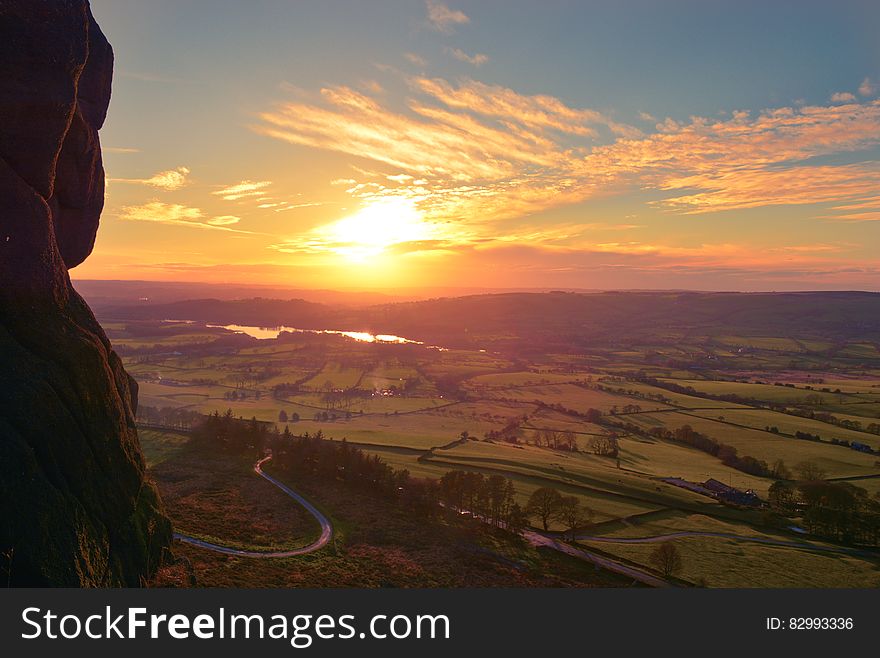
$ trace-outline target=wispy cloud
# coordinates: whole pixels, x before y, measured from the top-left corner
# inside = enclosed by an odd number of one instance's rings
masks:
[[[874,195],[876,196],[869,196],[858,199],[855,199],[842,205],[837,205],[832,208],[834,210],[851,210],[874,209],[880,210],[880,196]]]
[[[526,216],[552,207],[635,189],[652,191],[653,205],[667,212],[694,214],[783,205],[854,202],[875,194],[880,184],[880,162],[858,158],[859,151],[880,145],[880,100],[823,106],[780,107],[757,113],[734,111],[723,118],[693,117],[686,122],[664,119],[648,134],[593,109],[573,107],[550,95],[522,95],[511,89],[467,79],[455,84],[440,78],[415,77],[408,80],[410,92],[397,109],[387,97],[379,99],[347,87],[322,88],[320,102],[288,102],[261,114],[257,132],[295,144],[330,150],[373,161],[389,172],[358,169],[362,177],[337,180],[351,196],[366,204],[393,197],[412,201],[427,220],[457,224],[463,242],[499,232],[485,227],[499,220]],[[817,157],[849,153],[850,164],[822,164]]]
[[[489,61],[489,57],[486,54],[478,53],[471,55],[458,48],[451,48],[446,51],[456,59],[465,62],[477,67],[481,66]]]
[[[235,184],[230,185],[214,191],[211,193],[228,201],[233,201],[253,197],[258,197],[263,195],[265,189],[272,185],[272,181],[254,181],[246,180]]]
[[[188,184],[189,168],[181,166],[171,170],[161,171],[148,178],[139,179],[135,178],[110,178],[110,182],[146,185],[168,191],[174,191],[186,186]]]
[[[206,217],[203,211],[199,208],[153,200],[141,205],[122,207],[119,213],[119,218],[123,220],[152,222],[187,227],[241,233],[249,233],[251,232],[230,228],[229,225],[237,223],[240,218],[233,216]]]
[[[315,207],[325,205],[323,202],[307,202],[303,203],[285,203],[281,204],[276,208],[274,208],[274,212],[284,212],[299,209],[311,207]]]
[[[443,3],[432,0],[426,0],[427,17],[429,25],[438,31],[448,34],[454,32],[455,26],[470,23],[470,18],[460,10],[453,10]]]
[[[859,86],[858,91],[862,96],[871,96],[875,94],[877,89],[876,85],[870,78],[866,77]]]
[[[207,224],[214,226],[226,226],[236,224],[241,220],[238,216],[225,215],[223,216],[218,216],[207,219]]]
[[[775,205],[832,202],[875,192],[880,178],[880,164],[871,160],[845,165],[821,165],[812,163],[812,158],[837,153],[852,153],[880,144],[880,102],[823,107],[779,108],[754,115],[737,111],[725,122],[696,117],[686,124],[671,122],[657,125],[659,132],[638,140],[619,140],[612,144],[596,147],[583,163],[595,172],[633,179],[643,187],[673,193],[656,203],[671,210],[698,213]]]
[[[403,55],[410,63],[421,68],[425,68],[428,64],[426,60],[421,56],[412,52],[408,52]]]
[[[847,103],[854,102],[856,99],[853,93],[847,92],[835,92],[830,96],[831,101],[837,103]]]
[[[323,202],[303,202],[286,198],[280,198],[270,193],[270,189],[273,184],[273,181],[257,181],[245,180],[234,184],[224,186],[211,192],[214,196],[218,196],[227,201],[236,202],[240,204],[248,202],[255,203],[258,210],[271,210],[275,212],[282,212],[307,207],[323,205]],[[349,184],[346,180],[341,184]]]
[[[139,148],[123,147],[103,146],[102,149],[103,152],[111,153],[126,154],[138,153],[142,151]]]
[[[880,221],[880,210],[870,212],[852,213],[846,213],[826,216],[827,219],[848,222],[867,222]]]

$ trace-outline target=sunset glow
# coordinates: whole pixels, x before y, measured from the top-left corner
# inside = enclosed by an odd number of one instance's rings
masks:
[[[431,235],[430,228],[412,202],[404,199],[389,198],[372,202],[354,214],[319,229],[318,233],[325,242],[325,248],[348,259],[358,262],[363,262],[393,246],[429,239]]]
[[[880,66],[871,35],[855,38],[865,21],[836,14],[833,7],[804,13],[795,30],[782,7],[766,12],[744,6],[735,18],[710,5],[659,7],[639,2],[639,11],[583,5],[541,7],[536,3],[516,3],[517,21],[499,21],[495,10],[477,3],[410,2],[399,7],[377,3],[369,10],[357,3],[290,3],[279,10],[211,5],[209,22],[194,29],[202,14],[172,5],[96,0],[93,11],[119,43],[112,112],[102,133],[109,190],[97,252],[73,277],[246,282],[354,288],[393,285],[473,285],[471,271],[483,271],[479,284],[494,287],[770,289],[880,288],[880,265],[876,252],[880,212]],[[523,52],[526,27],[556,36],[541,54]],[[754,41],[748,50],[716,27],[731,20]],[[143,33],[143,24],[173,31],[166,44]],[[237,26],[241,48],[229,49],[223,37],[229,25]],[[686,45],[693,31],[715,36],[695,50]],[[180,58],[173,50],[195,37],[199,45]],[[846,52],[830,51],[831,43],[849,43]]]

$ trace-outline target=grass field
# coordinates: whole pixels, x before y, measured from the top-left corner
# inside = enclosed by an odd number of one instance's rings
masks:
[[[683,567],[680,577],[691,582],[713,587],[880,587],[880,561],[785,547],[777,547],[732,539],[708,537],[686,537],[672,540],[681,555]],[[647,537],[685,531],[714,532],[775,540],[794,541],[791,535],[759,531],[749,526],[700,515],[671,513],[607,533],[602,533],[602,537]],[[650,568],[650,556],[657,544],[626,544],[584,541],[580,543],[586,547],[598,549]]]
[[[629,580],[608,572],[597,572],[591,564],[544,549],[538,549],[503,533],[486,533],[477,521],[457,525],[429,524],[411,518],[384,500],[356,496],[336,483],[290,482],[331,517],[335,537],[326,548],[294,558],[258,559],[221,555],[179,542],[174,547],[175,555],[186,558],[200,587],[443,587],[484,586],[558,587],[628,586]],[[314,519],[271,484],[253,474],[249,459],[216,455],[207,447],[187,446],[150,470],[150,476],[157,483],[176,530],[218,543],[256,550],[273,550],[300,546],[314,539],[319,529]],[[160,586],[185,584],[181,563],[164,568],[152,584]],[[145,448],[155,453],[157,436],[144,433]]]
[[[337,389],[345,389],[357,386],[363,374],[362,370],[354,368],[346,367],[338,363],[328,363],[321,371],[309,380],[305,382],[304,386],[313,390],[322,390],[326,388]]]
[[[880,456],[830,444],[832,438],[880,447],[880,436],[765,408],[769,404],[833,414],[840,419],[868,424],[880,418],[880,357],[872,343],[841,344],[781,336],[739,336],[728,330],[713,336],[657,336],[650,345],[597,346],[580,353],[535,353],[526,358],[488,351],[354,343],[335,336],[288,337],[214,349],[207,343],[224,335],[191,327],[164,327],[155,335],[129,336],[124,322],[112,325],[113,342],[142,351],[125,358],[127,368],[138,380],[141,406],[178,407],[203,413],[225,412],[289,427],[294,434],[321,432],[328,439],[349,441],[418,478],[438,478],[453,468],[509,476],[522,506],[536,489],[548,486],[575,497],[593,511],[597,531],[607,536],[630,537],[698,530],[748,536],[791,537],[764,526],[765,511],[734,508],[660,480],[671,476],[699,482],[712,478],[766,498],[771,479],[747,475],[696,449],[619,430],[621,424],[674,429],[686,425],[771,465],[779,458],[792,470],[799,462],[814,461],[832,478],[843,478],[880,496]],[[181,547],[208,584],[368,584],[459,584],[464,576],[454,565],[473,558],[454,550],[444,553],[438,573],[428,572],[429,550],[402,536],[416,531],[398,519],[392,529],[371,527],[382,523],[337,491],[311,483],[311,493],[330,510],[341,530],[339,545],[316,554],[259,567]],[[184,435],[154,430],[139,431],[150,471],[165,494],[176,525],[192,534],[261,548],[303,545],[316,529],[240,464],[234,468],[207,458],[189,459]],[[712,586],[879,586],[877,566],[869,560],[706,537],[676,540],[685,562],[683,579]],[[486,574],[467,571],[476,582],[577,582],[550,576],[548,564],[573,575],[580,568],[528,548],[491,547],[505,559],[482,562]],[[648,567],[652,544],[595,544],[590,547]],[[534,445],[537,430],[574,432],[578,453]],[[592,437],[618,433],[618,458],[598,457],[591,452]],[[745,402],[718,401],[650,385],[650,377],[712,395],[735,395]],[[345,405],[328,410],[327,390],[351,392]],[[510,576],[509,559],[527,562],[529,575]],[[514,433],[518,444],[484,438],[505,429]],[[794,439],[795,432],[819,434],[823,443]],[[274,385],[298,382],[300,389],[291,388],[275,398]],[[603,413],[590,424],[582,414],[592,407]],[[300,419],[279,423],[279,411]],[[504,336],[486,337],[488,347]],[[345,576],[345,564],[358,575]],[[287,512],[271,511],[278,502]],[[387,535],[380,542],[370,532]],[[472,440],[458,441],[464,431]]]
[[[138,435],[148,468],[156,467],[164,461],[177,455],[189,439],[188,435],[174,431],[139,428]]]
[[[671,408],[662,403],[609,393],[573,384],[562,383],[560,384],[542,385],[502,388],[493,388],[485,391],[484,396],[489,399],[502,399],[529,402],[539,401],[548,405],[558,405],[583,413],[592,407],[604,413],[630,405],[637,405],[646,410],[662,410]]]
[[[648,430],[654,427],[661,427],[673,430],[686,425],[721,442],[735,447],[740,455],[748,455],[772,464],[776,459],[782,459],[790,468],[801,461],[814,461],[827,471],[830,476],[863,475],[879,472],[875,464],[878,457],[857,452],[843,447],[785,437],[761,430],[746,428],[713,419],[703,418],[692,413],[671,412],[663,413],[629,415],[627,420]]]
[[[755,399],[783,403],[800,404],[806,404],[810,398],[818,395],[824,405],[834,403],[852,403],[860,400],[855,395],[844,393],[837,394],[802,388],[792,388],[784,386],[776,386],[772,384],[762,384],[727,381],[683,380],[675,380],[671,382],[683,386],[689,386],[700,392],[716,395],[727,395],[732,394],[747,399]]]
[[[694,411],[693,414],[704,418],[717,419],[722,418],[726,422],[762,430],[768,427],[776,427],[781,433],[793,435],[798,431],[806,432],[814,435],[818,435],[826,440],[836,439],[862,443],[876,447],[880,446],[880,436],[863,432],[851,430],[822,422],[768,410],[744,409],[732,409],[719,411]]]

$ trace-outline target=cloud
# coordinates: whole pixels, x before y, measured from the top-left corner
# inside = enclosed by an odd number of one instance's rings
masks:
[[[384,92],[384,88],[375,80],[362,80],[360,83],[360,87],[366,91],[375,94],[381,94]]]
[[[448,49],[446,51],[456,59],[478,67],[488,62],[489,59],[487,55],[481,53],[477,53],[472,56],[460,49],[456,48]]]
[[[837,92],[831,95],[831,101],[838,103],[847,103],[854,102],[856,99],[852,93],[848,92]]]
[[[111,153],[126,154],[138,153],[142,151],[139,148],[121,147],[103,146],[102,149],[103,152]]]
[[[214,191],[213,190],[212,194],[219,196],[225,200],[232,201],[254,197],[258,197],[263,195],[266,188],[273,184],[271,181],[252,181],[246,180]]]
[[[859,86],[858,91],[862,96],[872,96],[876,91],[876,85],[869,79],[871,78],[866,77]]]
[[[321,202],[307,202],[305,203],[292,204],[290,203],[285,203],[274,209],[274,212],[283,212],[297,209],[320,206],[325,204]]]
[[[831,208],[834,210],[851,210],[874,209],[880,210],[880,196],[870,196],[859,199],[855,199],[842,205],[838,205]]]
[[[871,212],[853,213],[826,216],[825,218],[838,221],[853,222],[880,221],[880,210]]]
[[[174,191],[186,186],[188,183],[189,168],[181,166],[175,169],[158,172],[149,178],[142,179],[122,178],[109,178],[111,182],[135,184],[145,185],[169,191]]]
[[[691,177],[676,178],[660,184],[661,189],[702,189],[706,191],[667,198],[657,202],[657,205],[687,213],[699,213],[780,205],[798,205],[815,203],[834,202],[843,197],[858,195],[875,190],[880,186],[880,167],[859,164],[842,166],[804,166],[781,169],[759,168],[740,170],[730,169],[713,174],[698,174]]]
[[[224,216],[220,216],[209,218],[206,223],[213,226],[229,226],[227,225],[237,224],[240,220],[240,218],[236,216],[226,215]]]
[[[364,203],[390,198],[410,199],[428,220],[453,223],[478,235],[492,235],[491,223],[635,189],[651,192],[653,206],[668,212],[695,214],[783,205],[848,202],[873,195],[880,186],[880,162],[858,158],[859,151],[880,145],[880,100],[842,105],[781,107],[756,113],[735,110],[721,118],[701,117],[657,122],[650,135],[593,109],[573,107],[549,95],[523,95],[511,89],[467,79],[454,84],[441,78],[412,77],[401,107],[347,87],[322,88],[320,102],[287,102],[260,114],[256,132],[291,143],[337,152],[375,163],[373,167],[356,169],[362,177],[345,180],[347,193]],[[851,153],[848,164],[821,163],[817,157]]]
[[[427,66],[427,62],[424,58],[419,55],[414,53],[409,52],[404,54],[404,56],[408,61],[416,66],[423,68]]]
[[[229,228],[229,224],[237,223],[240,218],[232,216],[220,216],[206,219],[204,213],[201,209],[180,204],[172,204],[154,200],[138,206],[125,206],[121,208],[118,218],[129,221],[145,221],[180,226],[243,233],[250,232]]]
[[[496,85],[489,85],[475,80],[465,80],[456,87],[443,79],[415,78],[409,82],[416,90],[457,111],[467,111],[540,129],[550,128],[582,136],[592,136],[596,134],[594,125],[605,125],[614,133],[626,136],[637,136],[641,132],[636,128],[615,122],[596,110],[571,108],[557,98],[546,95],[522,95],[511,89]]]
[[[437,2],[434,0],[427,0],[426,5],[428,22],[437,31],[448,34],[452,33],[456,25],[462,25],[470,22],[469,17],[459,10],[453,10],[441,2]]]

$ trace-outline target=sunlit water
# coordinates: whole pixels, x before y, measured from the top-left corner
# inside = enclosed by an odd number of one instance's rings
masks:
[[[238,333],[243,333],[258,339],[275,339],[283,332],[341,335],[360,342],[379,343],[414,344],[423,345],[422,341],[417,341],[394,335],[384,334],[373,334],[365,332],[334,330],[302,329],[288,326],[266,327],[233,324],[223,325],[208,324],[207,327],[216,328],[221,328]]]
[[[304,329],[282,325],[272,327],[232,324],[223,325],[215,324],[206,324],[205,326],[211,328],[221,328],[237,333],[245,334],[260,340],[277,339],[282,332],[338,335],[343,336],[359,342],[395,344],[405,344],[422,345],[428,348],[448,352],[447,348],[431,345],[427,345],[423,342],[409,339],[399,336],[388,334],[373,334],[366,332],[320,329]],[[164,319],[162,323],[172,323],[195,324],[194,320]]]

